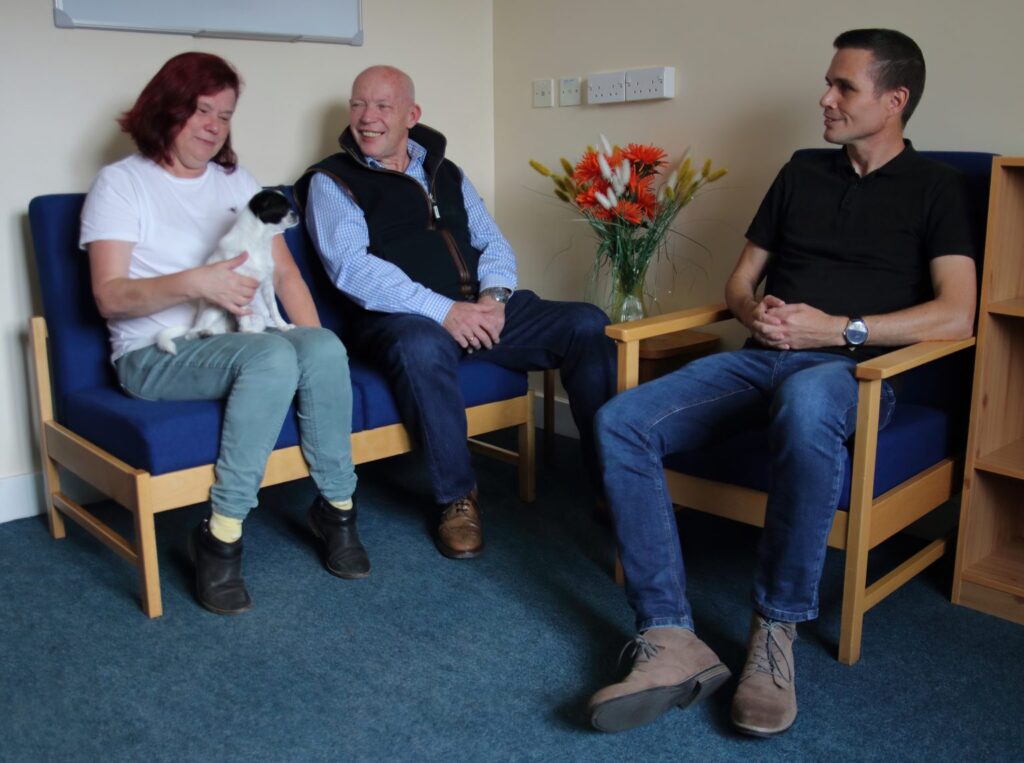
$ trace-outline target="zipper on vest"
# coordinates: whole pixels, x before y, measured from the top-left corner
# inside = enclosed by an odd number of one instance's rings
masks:
[[[464,298],[469,301],[475,297],[473,286],[470,280],[470,275],[464,258],[450,232],[443,228],[439,230],[446,245],[455,266],[459,274],[460,290]],[[439,220],[440,216],[434,194],[434,184],[437,178],[431,178],[430,187],[428,197],[432,205],[435,217]]]
[[[424,196],[428,207],[428,229],[439,231],[445,243],[459,276],[460,290],[466,300],[472,300],[475,296],[468,269],[463,256],[450,232],[437,226],[436,222],[442,218],[434,195],[434,184],[437,178],[431,178],[429,191],[425,190],[418,181],[405,173],[383,168],[374,167],[362,160],[349,147],[344,148],[356,161],[372,171],[394,174],[412,182]]]

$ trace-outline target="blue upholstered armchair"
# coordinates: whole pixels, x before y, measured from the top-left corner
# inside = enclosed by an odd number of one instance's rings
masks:
[[[857,434],[849,444],[846,479],[829,539],[829,547],[846,552],[838,660],[849,665],[859,660],[863,619],[865,612],[946,553],[948,538],[936,539],[877,580],[867,584],[868,552],[944,503],[959,491],[962,474],[974,339],[917,343],[859,364],[856,368],[859,391]],[[670,454],[664,462],[670,495],[676,505],[763,527],[770,465],[762,455],[768,448],[767,428],[747,430],[706,450]],[[723,303],[608,327],[607,332],[618,344],[619,391],[638,384],[639,341],[730,319],[732,315]],[[993,154],[966,152],[925,152],[921,153],[958,168],[966,175],[977,236],[976,252],[982,252]],[[894,418],[880,434],[878,430],[882,380],[893,382],[898,401]]]

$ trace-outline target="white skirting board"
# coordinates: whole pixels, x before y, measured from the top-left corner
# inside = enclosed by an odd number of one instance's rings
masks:
[[[43,482],[41,473],[30,473],[0,479],[0,523],[11,521],[37,515],[44,512],[43,489]]]
[[[44,487],[42,472],[14,476],[0,480],[0,523],[38,515],[45,512]],[[60,469],[62,491],[77,502],[85,504],[103,500],[104,496],[95,489],[70,472]]]

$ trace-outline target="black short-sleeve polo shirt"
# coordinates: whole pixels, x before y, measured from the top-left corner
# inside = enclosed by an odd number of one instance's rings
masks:
[[[889,313],[933,299],[929,262],[937,256],[958,254],[975,257],[964,179],[954,168],[918,155],[908,140],[903,151],[883,166],[861,178],[856,174],[844,150],[798,156],[782,168],[747,231],[747,239],[770,252],[765,291],[789,303],[806,303],[834,316],[856,316]]]

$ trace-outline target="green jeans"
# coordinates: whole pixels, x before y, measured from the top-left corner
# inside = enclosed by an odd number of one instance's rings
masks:
[[[273,330],[258,334],[231,333],[196,339],[176,341],[177,355],[170,355],[150,346],[124,354],[115,364],[121,386],[134,397],[151,400],[189,400],[226,399],[226,405],[211,500],[213,511],[242,520],[257,503],[257,494],[269,456],[278,437],[291,401],[296,397],[301,448],[317,487],[326,500],[339,501],[350,498],[356,485],[350,444],[352,397],[346,349],[334,333],[326,329],[300,327],[284,332]]]

